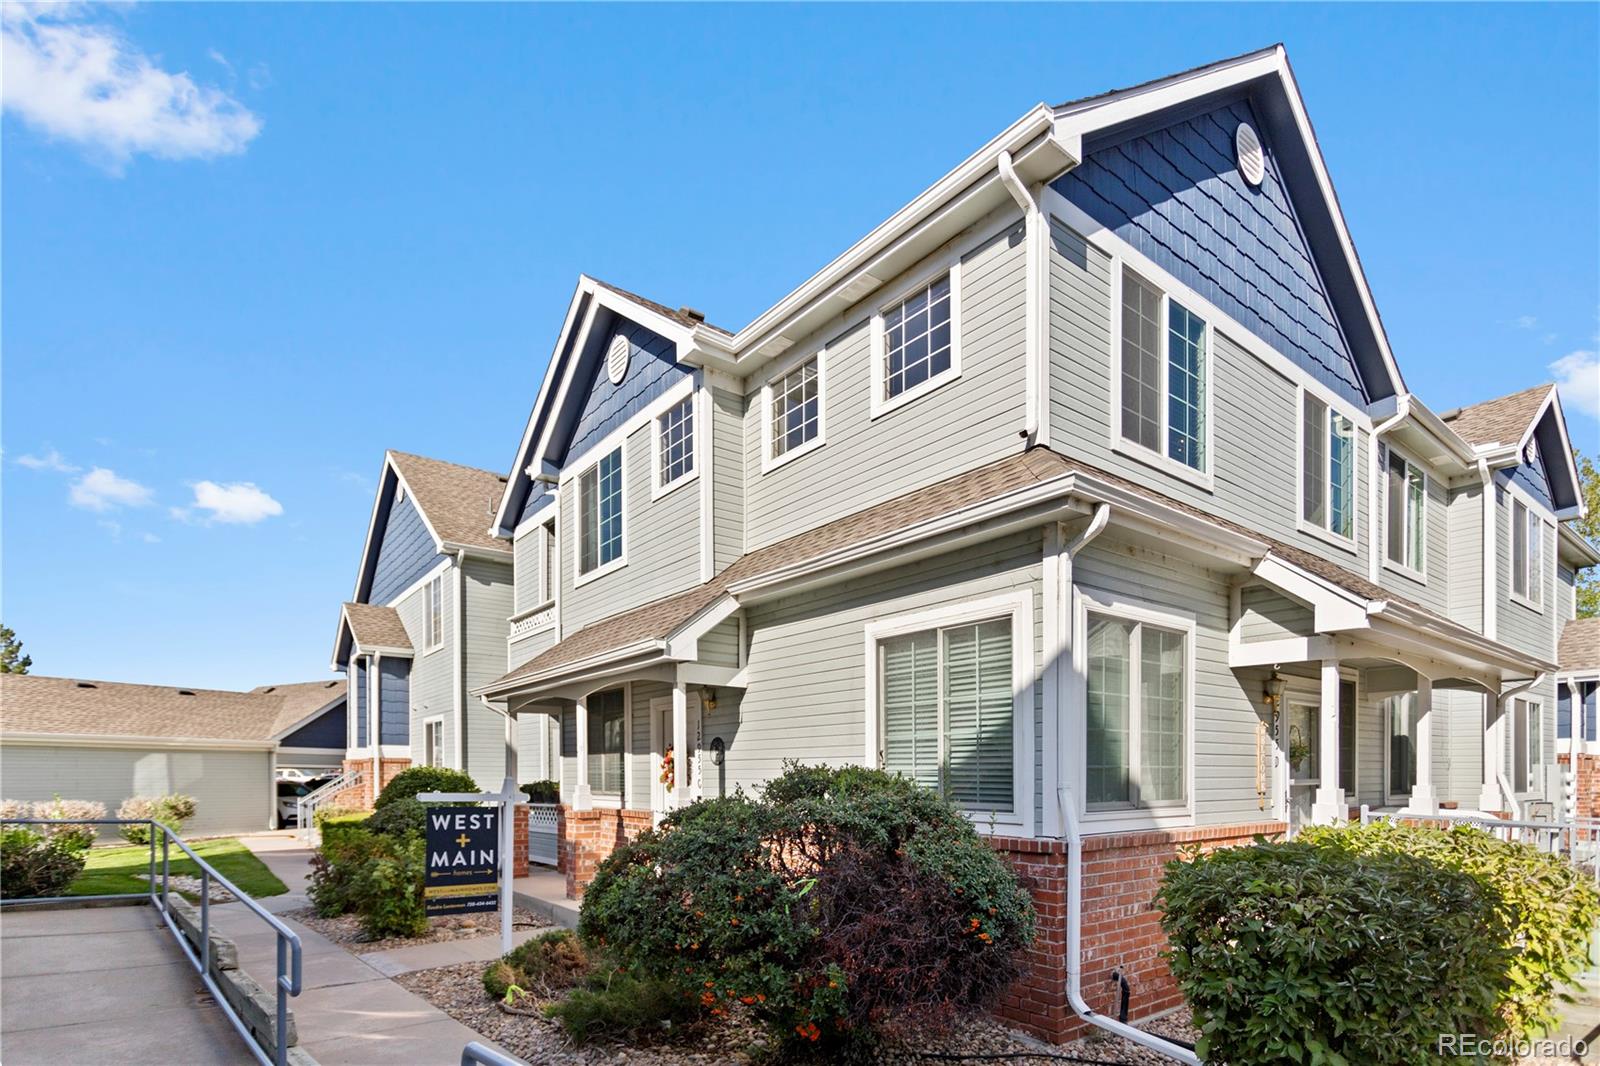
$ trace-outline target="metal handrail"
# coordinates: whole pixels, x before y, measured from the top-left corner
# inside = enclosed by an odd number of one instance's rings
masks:
[[[505,1054],[474,1040],[464,1046],[460,1060],[460,1066],[529,1066],[524,1061]]]
[[[0,823],[7,827],[15,825],[75,826],[82,825],[145,825],[149,830],[150,888],[148,892],[95,895],[21,898],[0,898],[0,907],[121,900],[147,901],[155,908],[222,1011],[262,1066],[287,1066],[288,998],[299,995],[302,988],[302,945],[298,935],[196,853],[165,824],[153,819],[5,819]],[[227,891],[273,929],[277,936],[276,1012],[275,1045],[270,1059],[211,976],[210,923],[211,889],[213,882]],[[170,905],[170,848],[173,843],[195,862],[201,873],[201,928],[198,956],[173,918]],[[158,833],[161,841],[160,888],[157,892],[156,867],[156,844]]]

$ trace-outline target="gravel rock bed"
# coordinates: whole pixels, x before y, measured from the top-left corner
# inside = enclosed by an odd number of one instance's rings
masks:
[[[169,891],[188,894],[199,900],[203,887],[201,878],[188,875],[169,875],[168,880]],[[237,897],[213,882],[210,888],[209,897],[211,903],[218,904],[235,902]],[[158,889],[162,881],[159,875],[153,879],[147,874],[134,875],[142,880],[154,883]]]
[[[929,1066],[942,1060],[930,1056],[957,1055],[997,1056],[980,1062],[1036,1066],[1052,1061],[1130,1064],[1157,1064],[1171,1066],[1172,1060],[1133,1042],[1098,1031],[1067,1045],[1052,1045],[1002,1025],[989,1017],[978,1017],[956,1023],[949,1031],[901,1041],[887,1048],[879,1059],[888,1066]],[[1172,1014],[1138,1026],[1155,1033],[1192,1042],[1198,1033],[1184,1016]]]
[[[647,1046],[598,1043],[580,1049],[572,1046],[558,1024],[533,1014],[506,1014],[481,986],[484,963],[470,963],[403,974],[393,979],[503,1049],[535,1066],[593,1066],[612,1063],[628,1063],[640,1066],[709,1066],[713,1064],[749,1064],[758,1049],[758,1033],[734,1023],[717,1026],[697,1026],[692,1035],[685,1034],[680,1043]]]
[[[455,915],[439,916],[429,919],[430,931],[426,936],[408,938],[400,937],[370,940],[364,934],[358,916],[350,914],[329,918],[318,917],[314,909],[306,908],[282,915],[312,929],[357,955],[423,944],[498,935],[500,927],[498,913],[483,915]],[[519,907],[515,912],[513,929],[549,928],[550,924],[544,917]]]

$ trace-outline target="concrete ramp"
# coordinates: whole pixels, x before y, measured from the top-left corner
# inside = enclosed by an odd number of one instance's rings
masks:
[[[0,1054],[7,1066],[100,1062],[145,1066],[234,1066],[255,1061],[212,998],[153,907],[143,906],[60,909],[8,908],[0,918]]]

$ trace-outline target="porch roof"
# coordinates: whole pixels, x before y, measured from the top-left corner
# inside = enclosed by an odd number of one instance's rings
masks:
[[[343,621],[347,626],[355,644],[362,648],[407,651],[413,650],[413,645],[395,608],[347,601],[342,608]]]
[[[1564,672],[1600,669],[1600,617],[1569,619],[1562,631],[1558,648],[1558,667]]]
[[[596,621],[473,692],[494,700],[593,668],[598,671],[624,661],[645,662],[672,658],[669,642],[726,597],[742,602],[758,587],[790,573],[820,571],[845,558],[903,547],[918,534],[932,538],[951,528],[951,522],[995,518],[1047,504],[1130,502],[1161,515],[1172,512],[1242,547],[1255,563],[1271,558],[1344,591],[1374,614],[1394,606],[1432,631],[1483,644],[1486,638],[1333,562],[1046,447],[1033,448],[857,512],[744,555],[706,583]],[[1493,647],[1509,657],[1519,654],[1499,644]]]

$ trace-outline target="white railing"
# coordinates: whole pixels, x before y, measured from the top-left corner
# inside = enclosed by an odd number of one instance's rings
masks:
[[[315,814],[336,796],[361,784],[365,778],[362,769],[347,769],[333,779],[297,800],[297,819],[299,832],[307,844],[315,845],[317,841]]]
[[[552,602],[514,615],[509,620],[508,640],[514,640],[553,625],[555,618],[554,604]]]
[[[528,804],[528,841],[530,862],[556,866],[559,859],[559,846],[558,829],[559,823],[558,804]]]

